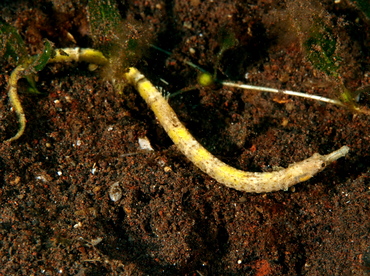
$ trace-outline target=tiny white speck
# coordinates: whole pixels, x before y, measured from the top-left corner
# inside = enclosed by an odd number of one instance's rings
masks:
[[[238,260],[237,263],[240,264],[242,263],[242,260]]]
[[[79,228],[83,225],[81,224],[83,223],[79,222],[72,227],[76,229],[77,228]]]
[[[82,143],[82,142],[79,138],[76,142],[76,146],[80,146]]]
[[[44,176],[36,176],[36,178],[35,176],[36,180],[40,180],[44,182],[46,182],[46,180]]]
[[[60,172],[59,170],[57,173],[58,176],[61,176],[62,174],[61,170]]]

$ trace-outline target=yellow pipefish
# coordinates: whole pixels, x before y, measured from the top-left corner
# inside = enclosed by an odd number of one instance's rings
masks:
[[[345,156],[349,150],[348,146],[343,146],[338,150],[326,155],[321,155],[316,153],[311,157],[299,162],[292,164],[288,168],[273,172],[258,173],[256,172],[248,172],[236,169],[223,162],[214,156],[201,145],[190,133],[180,121],[167,101],[157,89],[152,85],[150,81],[135,68],[129,68],[129,70],[125,75],[128,81],[133,84],[155,114],[158,120],[172,140],[181,152],[199,168],[217,181],[227,186],[241,191],[258,193],[275,191],[280,190],[286,190],[291,186],[309,179],[317,173],[323,170],[327,165],[341,157]]]
[[[275,191],[280,190],[286,190],[291,186],[309,179],[317,173],[321,171],[330,163],[344,156],[349,152],[349,148],[345,146],[327,155],[321,155],[316,153],[311,157],[299,162],[292,164],[288,168],[273,172],[258,173],[239,170],[228,165],[215,157],[208,151],[194,138],[177,117],[175,113],[161,93],[152,85],[150,81],[135,68],[129,68],[127,73],[123,75],[130,83],[134,85],[142,97],[153,111],[162,126],[181,152],[199,168],[217,181],[224,184],[229,187],[242,191],[258,193]],[[65,48],[63,49],[56,49],[54,55],[48,62],[61,62],[84,61],[92,64],[106,66],[110,61],[99,51],[93,49],[71,48]],[[9,82],[9,90],[8,94],[12,105],[19,117],[20,127],[16,135],[4,142],[10,142],[16,140],[23,134],[26,124],[26,120],[22,106],[17,93],[17,82],[23,75],[24,67],[20,64],[11,74]]]

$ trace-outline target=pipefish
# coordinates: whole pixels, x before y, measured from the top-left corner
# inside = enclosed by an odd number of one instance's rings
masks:
[[[158,120],[174,143],[182,153],[200,169],[220,183],[237,190],[253,193],[257,193],[270,192],[280,190],[286,190],[290,187],[298,183],[306,181],[322,170],[328,165],[339,158],[344,157],[349,151],[349,147],[344,146],[337,150],[326,155],[321,155],[317,153],[310,157],[302,161],[292,164],[287,168],[272,172],[250,172],[237,169],[228,165],[214,156],[198,142],[181,122],[167,101],[148,79],[135,68],[131,67],[123,75],[136,89],[154,113]],[[97,65],[109,66],[109,60],[105,58],[101,52],[93,49],[69,48],[56,49],[54,55],[48,62],[62,62],[83,61]],[[20,64],[12,73],[10,78],[8,95],[11,103],[19,118],[20,126],[19,130],[16,135],[4,142],[10,142],[19,138],[23,133],[26,123],[24,112],[17,93],[17,82],[23,75],[24,67]]]
[[[151,83],[148,79],[135,68],[131,67],[125,76],[130,83],[133,84],[143,98],[154,113],[162,126],[179,150],[191,161],[204,172],[219,182],[231,188],[242,191],[254,193],[270,192],[280,190],[286,190],[290,187],[298,183],[306,181],[316,174],[324,169],[327,165],[344,156],[349,152],[349,147],[345,146],[327,155],[321,155],[317,153],[303,161],[291,164],[288,168],[272,172],[249,172],[240,170],[230,166],[217,158],[208,151],[195,139],[181,122],[167,101],[162,95]]]

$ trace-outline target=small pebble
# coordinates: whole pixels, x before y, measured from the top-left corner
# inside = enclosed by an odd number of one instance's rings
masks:
[[[109,194],[110,199],[114,202],[115,202],[121,199],[122,195],[122,190],[119,185],[119,182],[114,182],[110,187],[108,192]]]
[[[138,140],[139,146],[141,150],[145,150],[151,151],[155,150],[153,149],[149,140],[146,136],[142,137],[139,137]]]
[[[104,238],[99,237],[95,239],[93,239],[90,241],[91,245],[95,246],[99,244],[103,239]]]
[[[164,172],[166,172],[167,173],[172,171],[171,167],[167,166],[164,167]]]

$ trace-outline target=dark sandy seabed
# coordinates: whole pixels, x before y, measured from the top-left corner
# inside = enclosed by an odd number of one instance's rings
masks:
[[[111,84],[102,80],[97,72],[90,72],[85,64],[51,64],[38,74],[37,86],[43,94],[39,96],[20,94],[28,121],[26,132],[18,141],[0,146],[0,275],[257,275],[370,275],[370,203],[369,116],[352,112],[343,108],[306,99],[220,87],[197,87],[170,100],[172,106],[186,126],[203,145],[222,160],[238,168],[253,171],[271,171],[274,166],[284,166],[302,160],[316,152],[326,154],[347,144],[351,153],[329,166],[320,174],[290,190],[264,194],[249,194],[227,188],[200,171],[177,150],[144,102],[133,88],[126,86],[123,95],[116,94]],[[171,58],[153,48],[148,50],[137,65],[152,82],[171,92],[197,85],[197,71],[180,61],[186,59],[211,71],[216,65],[220,78],[277,88],[295,90],[335,98],[336,94],[327,77],[308,61],[287,17],[289,13],[289,1],[225,0],[218,1],[186,0],[143,1],[117,1],[122,18],[133,18],[141,22],[154,36],[152,43],[173,53]],[[4,1],[0,2],[1,18],[17,29],[25,41],[30,54],[40,53],[45,37],[59,47],[92,47],[85,1],[42,0],[32,1]],[[360,11],[345,1],[322,1],[323,7],[334,23],[333,30],[342,35],[342,54],[346,60],[341,72],[347,87],[356,88],[370,84],[369,41],[369,23]],[[7,81],[15,64],[2,61],[0,80],[0,141],[15,135],[17,127],[16,115],[11,111],[7,96]],[[216,38],[221,29],[231,30],[240,43],[227,51],[217,63],[220,46]],[[114,202],[108,196],[109,186],[118,181],[123,193],[121,200]],[[147,136],[155,151],[141,153],[137,139]],[[362,95],[362,104],[369,105],[368,96]],[[69,32],[76,42],[68,38]]]

